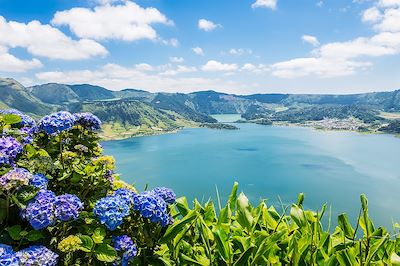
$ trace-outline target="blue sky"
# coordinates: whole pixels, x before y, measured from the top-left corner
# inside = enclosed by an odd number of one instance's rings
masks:
[[[90,83],[116,90],[126,88],[137,88],[153,91],[186,92],[211,89],[225,92],[242,94],[279,92],[302,93],[349,93],[400,89],[400,0],[226,0],[140,0],[136,1],[102,0],[0,0],[0,77],[14,77],[26,86],[48,82],[71,83]]]

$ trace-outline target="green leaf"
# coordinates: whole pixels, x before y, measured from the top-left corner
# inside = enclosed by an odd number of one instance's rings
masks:
[[[102,243],[106,235],[106,230],[104,228],[100,227],[99,227],[95,229],[93,235],[92,234],[92,238],[94,242],[94,243],[98,244]]]
[[[299,227],[301,228],[307,225],[307,223],[303,210],[296,205],[294,203],[291,208],[290,214],[292,218]]]
[[[22,237],[20,233],[22,232],[22,230],[21,225],[16,225],[6,228],[6,230],[9,234],[12,239],[18,241],[16,240],[20,240]]]
[[[400,256],[398,255],[394,252],[393,252],[390,258],[390,263],[391,261],[392,266],[400,266]]]
[[[236,219],[241,226],[245,228],[250,232],[251,231],[254,219],[252,214],[251,212],[252,208],[250,204],[248,199],[242,192],[237,199],[237,206]]]
[[[95,248],[95,254],[97,258],[99,261],[108,262],[113,262],[116,258],[117,254],[114,248],[107,244],[104,243],[99,245]]]
[[[175,204],[177,208],[182,216],[186,216],[190,209],[189,210],[188,203],[186,197],[181,197],[177,199]]]
[[[230,196],[229,194],[228,202],[230,211],[233,212],[235,210],[235,206],[237,201],[237,197],[238,183],[236,182],[234,182],[233,188],[232,188]]]
[[[20,116],[19,115],[11,114],[7,114],[3,115],[3,120],[6,124],[10,125],[20,123],[22,121]]]
[[[0,199],[0,225],[4,219],[5,219],[7,215],[7,211],[6,209],[7,203],[5,199]]]
[[[94,242],[90,236],[84,235],[82,235],[78,237],[81,239],[82,243],[80,248],[79,249],[85,252],[91,252],[94,246]],[[100,251],[104,249],[104,250],[108,251],[107,250],[105,247],[101,247],[103,248],[100,248]],[[96,247],[96,257],[98,253]],[[106,260],[101,260],[104,261],[108,261]],[[97,246],[100,247],[101,245]],[[115,253],[115,250],[114,251]]]
[[[355,231],[352,227],[348,219],[348,218],[347,214],[342,214],[338,216],[338,224],[340,228],[341,228],[344,233],[346,238],[351,239],[353,239],[355,235]]]
[[[173,239],[179,234],[180,231],[184,229],[185,225],[193,221],[197,217],[197,213],[193,210],[191,210],[183,219],[169,227],[160,241],[160,243],[167,243],[171,241]]]
[[[44,236],[41,232],[36,230],[32,230],[31,232],[30,230],[26,237],[30,242],[34,242],[40,239],[44,238]]]

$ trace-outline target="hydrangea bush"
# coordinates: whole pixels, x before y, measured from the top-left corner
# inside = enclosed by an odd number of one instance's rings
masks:
[[[138,193],[134,187],[122,181],[114,171],[115,162],[113,158],[102,154],[98,133],[101,128],[101,122],[95,115],[88,113],[73,114],[63,111],[48,115],[36,122],[33,118],[16,110],[0,110],[0,265],[42,265],[46,266],[59,265],[133,265],[160,264],[163,260],[159,253],[160,240],[173,220],[171,214],[176,197],[173,191],[167,188],[156,188],[150,191]]]

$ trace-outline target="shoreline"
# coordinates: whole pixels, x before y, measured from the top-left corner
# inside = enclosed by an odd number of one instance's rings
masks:
[[[349,132],[361,134],[366,135],[390,135],[396,138],[400,138],[400,134],[394,134],[376,131],[374,130],[363,131],[346,129],[329,129],[316,127],[311,125],[295,123],[285,122],[273,122],[273,125],[265,125],[263,126],[282,127],[295,127],[312,129],[317,131],[336,132]],[[127,136],[119,135],[114,137],[112,136],[107,136],[105,137],[100,135],[101,141],[112,141],[123,140],[133,138],[151,136],[155,136],[167,134],[175,134],[184,129],[197,128],[203,128],[199,125],[193,126],[188,126],[176,129],[170,131],[166,131],[154,130],[145,134],[139,134]],[[224,124],[241,124],[234,122],[217,122]],[[258,124],[253,122],[240,122],[247,124]],[[218,130],[229,130],[227,129],[215,129]],[[259,125],[262,126],[264,125]]]

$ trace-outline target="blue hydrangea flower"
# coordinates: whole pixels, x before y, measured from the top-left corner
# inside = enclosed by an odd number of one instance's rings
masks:
[[[105,180],[106,179],[111,183],[109,184],[113,184],[114,183],[113,170],[106,170],[106,172],[104,176]]]
[[[66,130],[68,130],[74,126],[76,120],[75,116],[68,112],[64,111],[59,111],[61,112],[54,113],[46,116],[42,118],[39,122],[37,129],[39,131],[43,131],[47,134],[50,135],[54,135]]]
[[[33,141],[34,135],[36,131],[36,127],[24,127],[20,129],[20,131],[21,135],[23,144],[31,144]]]
[[[130,214],[130,206],[121,197],[115,196],[109,196],[104,198],[103,198],[96,202],[95,206],[93,211],[95,216],[99,218],[100,222],[106,226],[110,230],[114,230],[123,223],[123,219]]]
[[[38,173],[33,175],[29,182],[30,185],[40,189],[45,189],[46,191],[48,184],[48,179],[45,175]]]
[[[124,235],[120,235],[122,236],[113,236],[112,239],[113,244],[116,251],[124,251],[128,249],[133,245],[134,245],[133,241],[130,236]]]
[[[58,261],[58,255],[47,248],[43,246],[32,246],[17,252],[16,251],[16,256],[20,261],[21,265],[32,266],[36,265],[45,266],[56,266]]]
[[[167,226],[170,222],[170,219],[168,213],[167,205],[165,201],[154,193],[147,191],[148,192],[143,192],[139,194],[134,197],[134,204],[133,208],[141,214],[144,218],[148,218],[151,222],[155,223],[159,223],[163,227]]]
[[[101,129],[101,123],[100,119],[96,116],[90,113],[77,113],[75,114],[74,114],[76,118],[76,124],[80,125],[90,130],[95,131],[96,131]]]
[[[63,195],[57,196],[54,203],[55,207],[55,214],[54,212],[56,219],[57,219],[61,221],[68,221],[72,219],[74,220],[78,218],[79,214],[83,207],[83,203],[81,201],[76,195],[69,194],[65,194]]]
[[[152,192],[163,199],[167,204],[173,204],[176,200],[176,195],[173,190],[169,189],[170,188],[161,187],[157,187],[153,189]]]
[[[2,244],[0,242],[0,256],[2,256],[6,254],[12,254],[14,253],[12,247],[8,245]]]
[[[18,154],[22,153],[23,149],[23,148],[20,142],[18,142],[15,138],[8,136],[2,136],[4,137],[0,137],[0,165],[5,164],[13,164],[15,159],[16,158]]]
[[[121,263],[121,265],[125,266],[129,264],[129,260],[133,258],[137,255],[137,248],[133,241],[130,237],[126,235],[121,235],[123,236],[114,236],[113,235],[112,240],[114,244],[114,247],[117,252],[123,252],[122,254],[122,258],[120,258],[116,261]],[[118,263],[113,264],[118,266]]]
[[[134,202],[134,196],[137,194],[132,191],[128,189],[124,188],[119,188],[121,189],[117,189],[114,193],[115,196],[119,197],[125,201],[127,203],[125,204],[132,205]]]
[[[127,266],[129,265],[129,261],[134,258],[137,254],[137,249],[136,245],[132,245],[131,247],[124,252],[122,257],[121,264],[123,266]]]
[[[7,253],[9,254],[0,255],[0,265],[3,266],[20,266],[20,262],[16,254],[12,253]]]
[[[28,127],[32,127],[36,125],[36,123],[34,119],[29,116],[28,116],[24,114],[18,110],[14,109],[8,109],[6,110],[0,110],[0,114],[12,114],[17,115],[21,117],[21,122],[18,123],[18,126]]]
[[[0,189],[3,189],[9,191],[13,190],[25,185],[28,185],[32,177],[31,173],[25,169],[21,168],[14,168],[2,176],[0,178]]]
[[[37,194],[33,200],[29,202],[26,208],[21,212],[21,216],[28,221],[34,229],[39,230],[43,229],[55,223],[55,214],[54,216],[56,195],[52,191],[46,190],[40,190]]]

